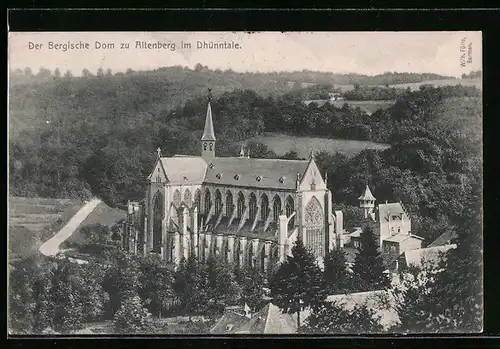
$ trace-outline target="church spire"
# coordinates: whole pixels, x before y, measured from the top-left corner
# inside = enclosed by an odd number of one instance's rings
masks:
[[[208,90],[208,102],[206,118],[204,132],[201,139],[202,149],[202,157],[205,161],[209,161],[215,157],[215,141],[216,141],[212,117],[212,112],[210,102],[212,97],[211,94],[211,87]]]
[[[209,90],[208,97],[208,102],[204,132],[201,140],[204,141],[216,141],[214,129],[213,125],[212,114],[211,106],[210,102],[212,98],[211,94],[211,90],[209,87],[208,92]]]

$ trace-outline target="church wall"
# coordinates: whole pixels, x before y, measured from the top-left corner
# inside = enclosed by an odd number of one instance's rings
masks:
[[[322,190],[310,190],[301,192],[301,205],[300,210],[302,214],[300,218],[300,234],[307,248],[307,242],[308,240],[305,219],[305,214],[307,205],[315,198],[317,199],[321,207],[321,210],[323,215],[324,225],[322,230],[324,235],[325,247],[325,255],[327,253],[331,234],[330,233],[330,224],[334,225],[331,212],[331,203],[329,206],[327,202],[328,198],[328,191],[326,188]]]
[[[260,206],[262,202],[262,198],[264,194],[267,196],[269,204],[269,215],[273,215],[273,200],[276,195],[280,198],[282,211],[283,209],[284,211],[287,198],[290,196],[294,200],[295,211],[297,211],[299,207],[298,195],[295,191],[272,190],[274,189],[265,190],[247,187],[242,187],[228,186],[209,184],[204,184],[202,187],[202,212],[206,212],[205,201],[205,194],[207,189],[210,192],[212,205],[215,205],[215,201],[216,189],[221,192],[223,216],[226,216],[226,196],[228,191],[232,193],[234,209],[237,209],[237,204],[239,193],[242,192],[244,199],[245,207],[249,207],[250,197],[253,192],[257,200],[257,206]]]
[[[327,188],[326,184],[315,162],[311,161],[305,173],[300,181],[301,183],[299,187],[299,191],[318,190],[326,190]],[[315,189],[310,189],[312,185]]]

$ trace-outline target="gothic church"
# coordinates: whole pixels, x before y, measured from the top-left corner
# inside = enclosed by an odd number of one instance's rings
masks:
[[[239,266],[248,265],[257,267],[264,271],[273,263],[278,263],[291,253],[292,245],[299,235],[321,264],[327,252],[340,244],[343,227],[342,211],[332,211],[332,195],[312,156],[307,160],[262,159],[252,158],[242,150],[239,157],[217,157],[215,151],[216,139],[212,119],[212,112],[209,98],[203,135],[201,139],[201,156],[176,155],[172,157],[163,157],[159,148],[156,164],[148,178],[148,186],[144,201],[129,203],[128,228],[123,239],[124,248],[131,252],[140,254],[155,253],[159,254],[170,263],[178,264],[181,259],[193,254],[204,262],[210,255],[219,256]]]

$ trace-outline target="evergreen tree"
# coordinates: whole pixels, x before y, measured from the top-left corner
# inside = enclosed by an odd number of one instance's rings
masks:
[[[372,229],[367,226],[360,235],[360,247],[353,266],[354,278],[354,285],[357,291],[366,291],[384,289],[390,285],[390,280],[386,274],[384,273],[385,269]]]
[[[342,293],[348,291],[348,285],[349,275],[347,269],[347,263],[344,251],[341,249],[332,249],[325,258],[324,265],[324,277],[327,284],[327,289],[330,294],[335,294]]]
[[[308,318],[305,325],[299,328],[299,333],[314,334],[357,334],[362,333],[366,334],[383,332],[383,327],[380,322],[380,317],[376,315],[373,309],[368,308],[365,304],[361,305],[357,305],[349,311],[344,305],[333,302],[326,302],[321,308],[314,311]]]
[[[300,327],[300,314],[304,309],[309,308],[315,309],[321,305],[326,298],[326,287],[321,270],[317,264],[315,258],[304,246],[301,238],[299,237],[292,248],[292,256],[288,256],[286,261],[280,267],[270,283],[271,295],[273,299],[273,303],[287,313],[293,314],[297,314],[297,326]]]

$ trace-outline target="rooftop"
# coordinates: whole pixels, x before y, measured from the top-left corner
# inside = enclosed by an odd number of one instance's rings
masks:
[[[243,315],[238,314],[232,311],[227,311],[214,327],[210,331],[211,333],[222,334],[252,333],[253,334],[289,334],[296,333],[297,329],[296,324],[296,319],[293,315],[282,313],[280,309],[271,303],[268,304],[249,318]]]
[[[175,156],[173,157],[161,157],[160,160],[170,183],[177,184],[201,184],[204,180],[207,164],[200,156]]]
[[[406,213],[401,203],[387,203],[383,204],[379,204],[378,207],[379,217],[379,221],[382,222],[383,220],[388,221],[389,217],[389,215],[400,215],[404,213]]]
[[[439,237],[427,246],[428,247],[435,247],[447,245],[453,242],[453,240],[457,238],[457,234],[453,232],[449,231],[447,231],[439,236]]]
[[[424,239],[416,235],[401,233],[400,233],[388,238],[383,240],[386,241],[391,242],[400,243],[410,238],[412,238],[420,240],[424,240]]]
[[[404,253],[405,260],[407,265],[422,266],[422,264],[427,262],[437,266],[441,260],[442,255],[452,249],[456,248],[458,246],[455,244],[451,244],[451,245],[431,247],[406,251]]]
[[[371,192],[368,186],[367,184],[364,193],[357,199],[360,200],[370,200],[375,201],[376,199]]]
[[[287,190],[296,190],[297,175],[298,173],[301,179],[308,167],[308,160],[261,159],[254,158],[239,157],[222,157],[213,159],[207,168],[205,179],[206,183],[243,187],[264,188],[269,188]]]

